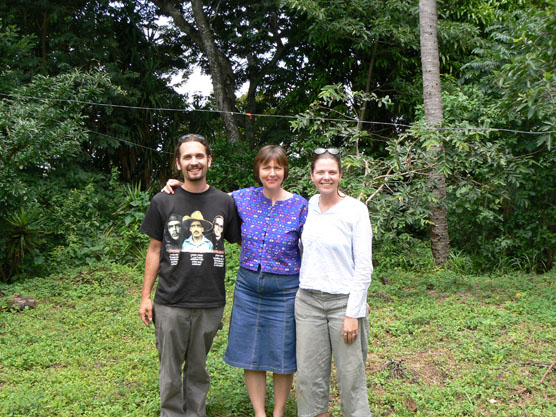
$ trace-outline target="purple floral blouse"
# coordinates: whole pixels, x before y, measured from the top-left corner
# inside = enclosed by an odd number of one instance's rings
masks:
[[[298,274],[300,267],[300,256],[299,241],[304,223],[307,215],[307,200],[295,193],[289,200],[277,201],[273,207],[271,200],[264,196],[262,187],[257,188],[251,187],[232,192],[242,222],[241,229],[242,242],[241,247],[240,266],[253,271],[257,271],[259,266],[263,272],[278,274]]]

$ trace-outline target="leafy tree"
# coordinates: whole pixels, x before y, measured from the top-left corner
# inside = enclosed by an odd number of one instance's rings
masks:
[[[166,174],[159,168],[166,165],[166,158],[171,152],[175,138],[181,125],[187,125],[191,116],[184,112],[171,112],[153,111],[148,108],[185,108],[184,101],[168,84],[172,74],[187,67],[181,46],[159,30],[156,21],[158,17],[151,3],[130,1],[114,2],[104,0],[69,2],[65,0],[45,1],[9,0],[0,4],[0,16],[8,23],[18,27],[22,36],[31,36],[36,40],[27,51],[25,62],[40,61],[27,74],[26,83],[36,74],[55,76],[75,68],[102,71],[126,94],[97,96],[99,102],[117,107],[103,105],[89,108],[84,127],[89,133],[89,141],[83,144],[83,152],[89,157],[81,162],[90,169],[101,170],[109,174],[115,166],[125,180],[142,179],[145,185]],[[12,65],[16,68],[20,65],[16,60]]]
[[[553,158],[544,158],[534,177],[535,155],[528,155],[536,150],[530,135],[520,140],[513,134],[487,133],[490,126],[506,127],[529,130],[533,123],[540,123],[540,119],[527,117],[528,106],[518,109],[519,98],[514,93],[506,102],[499,93],[529,91],[521,84],[501,91],[498,76],[511,77],[519,70],[521,83],[530,83],[523,71],[550,79],[550,70],[537,71],[518,61],[499,72],[495,70],[512,61],[495,61],[492,52],[468,66],[471,51],[489,51],[497,48],[520,47],[520,42],[510,33],[522,33],[520,25],[537,27],[522,42],[530,47],[522,52],[524,58],[537,43],[549,54],[553,48],[548,41],[551,27],[549,12],[540,17],[533,1],[492,0],[487,2],[468,2],[453,4],[440,1],[439,35],[441,72],[452,75],[446,78],[451,91],[444,97],[450,104],[445,125],[448,129],[433,137],[418,125],[400,138],[402,144],[409,140],[418,155],[423,151],[418,135],[428,138],[424,148],[443,142],[446,147],[438,156],[438,160],[419,173],[435,167],[447,175],[447,208],[456,216],[450,224],[451,233],[455,236],[457,246],[482,259],[482,265],[493,265],[501,259],[511,259],[522,255],[532,259],[552,259],[549,248],[543,256],[535,252],[525,255],[520,248],[540,246],[531,243],[534,235],[538,241],[552,242],[550,221],[543,220],[540,229],[535,226],[539,221],[521,222],[520,231],[511,236],[508,220],[519,213],[525,219],[525,209],[546,201],[552,207],[550,193],[539,190],[542,197],[538,202],[523,190],[527,186],[538,189],[540,183],[551,184],[556,181],[545,175],[553,171]],[[287,3],[309,15],[311,40],[324,49],[328,47],[344,51],[369,52],[378,44],[373,82],[369,91],[381,94],[390,86],[405,84],[404,91],[391,93],[394,114],[380,119],[381,109],[374,107],[371,120],[409,122],[422,118],[422,110],[414,113],[416,92],[420,86],[416,79],[415,59],[416,31],[416,7],[408,4],[399,8],[406,16],[399,19],[400,24],[390,27],[387,23],[397,21],[388,3],[398,6],[398,2],[365,2],[366,7],[359,7],[363,2],[345,2],[329,0],[312,0],[303,2],[291,1]],[[362,141],[362,153],[377,158],[388,158],[391,151],[386,133],[400,135],[396,128],[380,131],[367,128],[373,124],[363,124],[371,135]],[[535,96],[545,98],[538,110],[552,108],[549,84],[545,81],[543,93]],[[549,57],[535,53],[537,68],[554,68]],[[380,65],[384,63],[390,64],[390,76],[385,83]],[[386,52],[400,54],[402,58],[387,60],[380,56]],[[462,100],[469,100],[476,108],[462,111]],[[536,217],[541,219],[554,218],[544,208]],[[468,236],[476,236],[474,242],[481,241],[481,250],[469,242]],[[454,81],[464,77],[459,83],[468,84],[463,91]],[[399,63],[407,63],[406,71],[400,71]],[[403,180],[412,190],[417,183],[410,185],[408,177]],[[361,111],[350,114],[355,119],[361,117]],[[464,130],[476,126],[487,130]],[[513,53],[500,53],[505,60]],[[414,98],[405,101],[404,92]],[[495,36],[490,42],[487,37],[490,32]],[[522,111],[523,117],[518,117],[515,110]],[[536,33],[534,42],[530,42],[532,33]],[[493,28],[507,27],[503,32]],[[330,132],[342,129],[329,127]],[[403,112],[402,102],[408,104]],[[478,94],[481,89],[489,94]],[[376,14],[373,7],[381,8]],[[468,189],[469,196],[461,192]],[[359,135],[352,132],[352,139]],[[547,136],[538,138],[546,141]]]
[[[545,270],[553,267],[556,242],[556,229],[554,212],[556,189],[556,158],[552,144],[556,127],[553,109],[556,97],[554,44],[555,40],[553,35],[556,25],[554,0],[521,10],[513,10],[498,14],[495,22],[486,29],[489,39],[481,48],[477,48],[475,58],[464,68],[467,72],[464,83],[476,85],[487,99],[486,109],[495,109],[497,116],[490,119],[489,126],[502,128],[506,130],[489,138],[493,143],[505,149],[516,158],[530,161],[528,166],[521,165],[523,174],[518,182],[515,175],[510,175],[504,183],[507,193],[498,210],[493,211],[494,224],[499,224],[497,233],[491,233],[498,247],[521,264],[525,258],[531,269]],[[529,130],[538,134],[526,134]]]
[[[224,123],[227,135],[231,141],[239,141],[239,130],[232,114],[235,110],[235,96],[236,84],[231,61],[218,47],[206,12],[202,0],[194,0],[184,7],[165,0],[154,0],[153,2],[166,14],[174,19],[175,24],[191,39],[207,58],[213,83],[216,104]]]
[[[0,17],[0,92],[6,94],[26,80],[27,74],[33,70],[38,61],[28,59],[28,52],[32,49],[34,42],[33,36],[22,36],[16,25],[6,25]]]
[[[419,43],[419,11],[417,2],[406,0],[385,1],[367,0],[348,1],[340,0],[288,0],[287,4],[298,12],[307,14],[309,23],[307,32],[315,54],[308,54],[309,59],[308,68],[314,63],[332,74],[341,73],[343,77],[335,79],[328,78],[328,84],[342,83],[355,91],[372,92],[380,96],[389,95],[393,105],[387,108],[375,109],[371,112],[362,114],[362,108],[358,113],[361,120],[379,122],[364,124],[364,128],[381,136],[396,135],[400,129],[399,124],[410,124],[415,118],[414,108],[420,103],[422,95],[422,80]],[[442,72],[459,78],[462,65],[466,63],[470,53],[480,42],[480,29],[468,21],[444,18],[439,21],[438,40],[440,47],[440,60]],[[314,55],[320,55],[324,61],[319,61]],[[321,74],[317,72],[312,74],[313,78]],[[324,85],[318,85],[317,92]]]
[[[80,158],[81,144],[88,138],[84,125],[86,104],[78,102],[94,101],[105,91],[114,89],[105,74],[73,72],[53,77],[36,76],[32,82],[14,91],[10,98],[5,98],[0,101],[0,159],[2,166],[0,177],[0,209],[3,214],[20,205],[25,193],[23,182],[27,176],[47,176],[53,170],[60,168]],[[32,99],[41,96],[42,100]]]
[[[66,168],[81,159],[81,145],[89,138],[84,128],[86,101],[94,101],[105,91],[113,91],[114,87],[110,83],[105,74],[75,72],[51,77],[35,76],[32,82],[24,86],[12,90],[12,94],[0,102],[0,229],[4,231],[0,241],[1,249],[0,264],[5,281],[16,272],[21,272],[22,264],[37,248],[42,241],[41,236],[45,231],[40,226],[47,223],[38,216],[37,205],[40,195],[36,193],[35,185],[37,181],[48,181]],[[32,97],[43,97],[38,101]]]
[[[379,158],[363,152],[357,153],[356,141],[363,145],[372,139],[369,135],[359,130],[353,116],[366,100],[370,108],[390,105],[390,100],[361,92],[350,92],[340,85],[323,87],[316,101],[292,123],[298,147],[294,152],[307,156],[316,147],[336,146],[342,150],[343,172],[342,188],[349,194],[368,204],[371,213],[373,228],[379,247],[384,247],[388,242],[397,240],[401,234],[411,234],[422,237],[429,223],[431,195],[427,190],[427,175],[430,171],[426,150],[418,136],[394,138],[386,142],[387,155]],[[308,162],[305,158],[301,165],[302,172],[297,169],[291,169],[292,175],[303,176],[304,181],[292,189],[307,196],[314,192],[306,167]]]
[[[547,132],[556,131],[556,117],[553,110],[556,99],[556,58],[553,52],[556,47],[556,40],[553,35],[556,28],[555,1],[546,2],[546,7],[540,9],[520,10],[504,14],[500,20],[488,28],[491,41],[482,48],[477,50],[478,57],[466,66],[470,72],[467,79],[476,80],[502,101],[500,104],[515,116],[515,126],[523,120],[522,128]],[[551,149],[554,134],[547,133],[538,137],[537,143],[531,143],[528,147],[544,145]]]

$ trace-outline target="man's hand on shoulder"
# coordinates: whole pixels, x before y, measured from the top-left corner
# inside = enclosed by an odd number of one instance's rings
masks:
[[[169,179],[166,184],[161,190],[161,192],[163,192],[167,194],[174,194],[174,188],[180,187],[184,184],[180,181],[175,179]]]

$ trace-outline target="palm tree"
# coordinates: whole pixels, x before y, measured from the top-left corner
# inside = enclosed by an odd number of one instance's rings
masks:
[[[419,7],[420,37],[423,80],[423,92],[426,124],[433,128],[441,125],[443,120],[439,57],[437,35],[437,21],[436,0],[419,0]],[[441,139],[438,144],[430,148],[430,154],[432,162],[432,169],[429,175],[429,184],[435,200],[431,205],[431,247],[434,260],[437,265],[443,265],[448,261],[450,241],[449,237],[446,204],[446,186],[444,174],[436,169],[436,162],[440,153],[444,151]]]

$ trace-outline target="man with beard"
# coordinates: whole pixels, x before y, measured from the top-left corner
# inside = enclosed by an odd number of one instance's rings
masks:
[[[204,219],[220,216],[224,219],[223,237],[233,243],[240,241],[240,224],[235,205],[231,196],[207,184],[206,173],[212,161],[209,143],[201,135],[189,134],[182,137],[177,144],[175,161],[177,169],[183,173],[184,184],[172,194],[158,193],[151,202],[140,229],[151,238],[146,257],[144,282],[139,313],[141,320],[148,326],[154,321],[156,341],[160,362],[159,383],[161,407],[161,416],[176,417],[206,417],[206,396],[211,382],[206,366],[206,357],[217,331],[220,327],[225,303],[225,254],[198,250],[188,252],[170,253],[162,243],[164,232],[173,215],[185,220],[191,231],[203,237],[202,232]],[[158,275],[159,279],[153,304],[150,294]]]
[[[165,236],[166,248],[169,251],[180,251],[180,238],[181,230],[182,226],[180,217],[176,215],[171,215],[168,220],[166,232]]]

